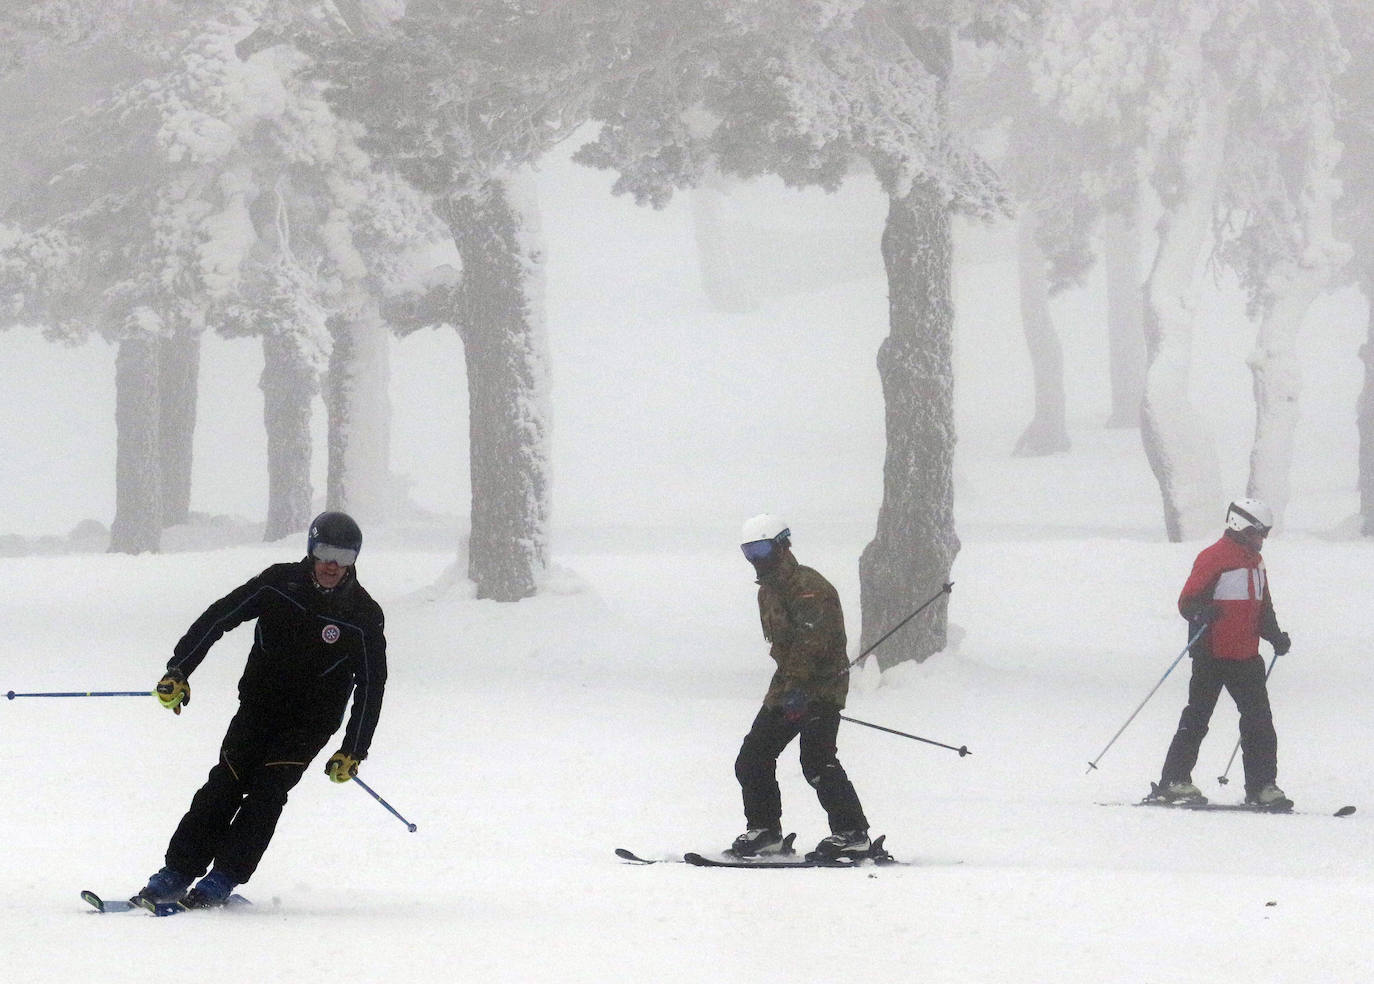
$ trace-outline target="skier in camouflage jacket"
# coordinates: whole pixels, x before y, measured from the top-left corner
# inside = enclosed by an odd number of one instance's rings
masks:
[[[848,668],[843,614],[837,591],[820,573],[797,562],[790,549],[790,529],[776,517],[765,515],[747,521],[741,547],[758,574],[758,601],[762,630],[777,666],[765,697],[735,762],[748,830],[736,840],[731,850],[742,857],[771,851],[781,847],[781,798],[776,776],[777,758],[793,739],[800,737],[800,761],[804,777],[815,791],[833,832],[816,847],[818,852],[830,856],[861,853],[869,849],[868,822],[853,786],[837,757],[836,735],[848,688]]]

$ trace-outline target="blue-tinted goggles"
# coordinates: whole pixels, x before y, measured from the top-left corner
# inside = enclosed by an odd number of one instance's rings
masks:
[[[343,566],[352,566],[355,562],[358,554],[357,550],[335,546],[323,543],[316,543],[312,549],[312,556],[317,560],[328,563],[333,562]]]
[[[757,563],[770,557],[774,554],[778,546],[775,540],[758,540],[742,544],[741,549],[747,560],[752,563]]]

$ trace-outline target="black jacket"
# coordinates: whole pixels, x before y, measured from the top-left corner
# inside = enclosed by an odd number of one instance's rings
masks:
[[[231,629],[251,619],[257,619],[254,640],[239,687],[240,703],[257,715],[287,726],[300,726],[331,733],[338,728],[352,691],[353,705],[341,750],[361,761],[366,757],[379,716],[387,677],[383,611],[351,573],[339,587],[327,592],[315,587],[309,558],[298,562],[273,565],[209,606],[176,645],[168,667],[190,676],[215,642]]]

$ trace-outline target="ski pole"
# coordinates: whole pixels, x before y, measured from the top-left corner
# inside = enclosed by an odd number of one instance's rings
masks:
[[[1183,649],[1170,665],[1164,674],[1094,760],[1090,761],[1087,772],[1097,769],[1097,763],[1106,753],[1163,683],[1176,666],[1198,640],[1208,627],[1211,622],[1204,622],[1191,637]]]
[[[1238,737],[1235,747],[1234,747],[1223,774],[1217,777],[1218,784],[1225,785],[1229,782],[1228,776],[1229,771],[1240,748],[1242,740]],[[1265,676],[1266,683],[1271,674],[1278,657],[1275,653],[1266,671]]]
[[[11,700],[22,697],[57,698],[102,697],[122,697],[145,696],[153,695],[155,691],[102,691],[80,692],[48,692],[20,693],[10,690],[5,695],[7,699]]]
[[[369,786],[355,775],[351,778],[355,782],[395,817],[405,824],[410,832],[414,832],[418,829],[415,824],[410,822]]]
[[[875,650],[878,646],[889,638],[943,595],[951,594],[953,582],[946,582],[939,591],[904,618],[852,660],[836,676],[842,675],[850,670]]]
[[[955,751],[962,757],[972,754],[965,745],[957,747],[861,720],[841,714],[839,719],[891,734]]]

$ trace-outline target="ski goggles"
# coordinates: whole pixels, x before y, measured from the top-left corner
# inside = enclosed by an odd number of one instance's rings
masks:
[[[775,540],[758,540],[742,544],[741,549],[748,562],[756,564],[771,557],[779,549]]]
[[[327,563],[333,562],[343,566],[352,566],[356,560],[359,551],[354,549],[339,547],[323,543],[316,543],[313,547],[311,553],[314,559]]]

